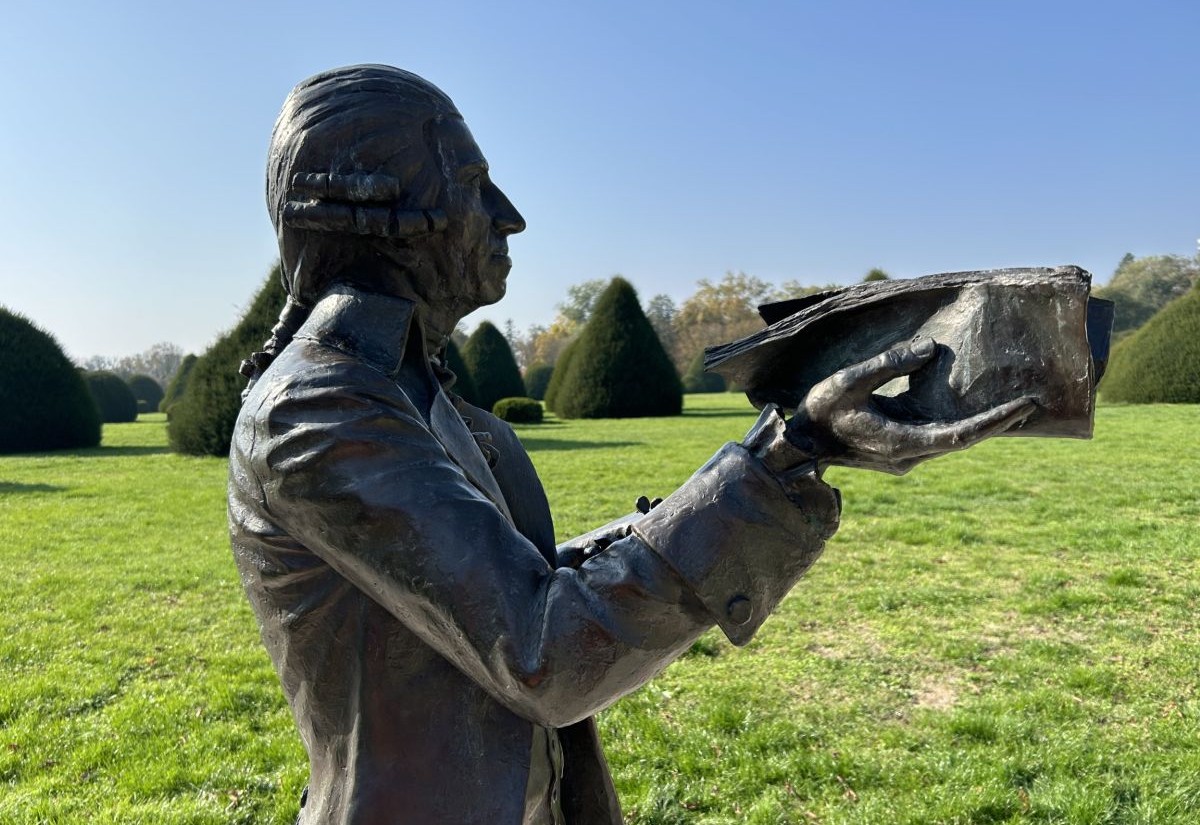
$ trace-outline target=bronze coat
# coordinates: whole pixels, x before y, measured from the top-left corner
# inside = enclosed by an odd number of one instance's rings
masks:
[[[430,373],[411,302],[336,286],[321,300],[297,335],[248,393],[234,433],[230,470],[230,525],[235,560],[310,759],[310,791],[299,821],[329,825],[552,822],[556,803],[567,823],[618,823],[621,815],[589,717],[655,675],[715,623],[742,645],[821,550],[838,521],[836,493],[811,475],[782,485],[742,445],[727,445],[688,482],[652,512],[608,529],[612,544],[576,568],[558,566],[551,519],[541,484],[511,428],[486,412],[452,403]],[[501,457],[492,470],[464,420],[489,435]],[[561,763],[561,788],[549,775]]]

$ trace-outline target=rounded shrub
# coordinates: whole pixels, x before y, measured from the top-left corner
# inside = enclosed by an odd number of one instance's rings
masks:
[[[526,371],[524,377],[524,381],[527,397],[543,401],[553,372],[553,366],[543,363],[537,363],[530,366]]]
[[[23,316],[0,307],[0,454],[91,447],[99,445],[101,437],[101,422],[99,413],[79,372],[69,360],[53,336],[39,328]]]
[[[260,349],[276,322],[286,300],[277,265],[269,275],[236,327],[222,336],[196,360],[187,379],[186,391],[169,409],[168,438],[172,449],[178,452],[195,455],[228,456],[233,430],[241,404],[241,394],[248,381],[239,372],[240,362],[253,352]]]
[[[471,376],[476,393],[475,405],[489,411],[500,398],[524,396],[525,387],[508,341],[494,325],[486,321],[481,323],[468,339],[462,351],[463,360]]]
[[[478,394],[470,372],[457,346],[452,339],[447,339],[444,357],[446,367],[455,374],[456,379],[450,390],[464,399],[468,403],[479,407],[477,400]]]
[[[158,411],[161,402],[164,396],[164,391],[157,381],[151,376],[143,374],[137,374],[128,378],[126,382],[136,399],[139,413],[152,412]]]
[[[512,423],[542,423],[544,415],[542,404],[538,400],[527,397],[509,397],[498,400],[492,410],[493,414],[505,421]]]
[[[192,370],[198,359],[195,354],[188,354],[184,358],[166,388],[164,396],[159,405],[159,411],[169,414],[171,408],[184,394]]]
[[[83,373],[83,378],[104,423],[128,423],[136,420],[138,415],[138,403],[131,389],[117,374],[102,370]]]
[[[1103,400],[1132,403],[1200,403],[1200,288],[1193,288],[1183,296],[1170,302],[1134,333],[1125,338],[1113,349],[1100,388]]]
[[[554,398],[554,411],[563,418],[614,418],[677,415],[682,411],[682,386],[674,367],[643,311],[634,288],[624,278],[615,278],[597,300],[590,319],[574,345],[574,351]]]

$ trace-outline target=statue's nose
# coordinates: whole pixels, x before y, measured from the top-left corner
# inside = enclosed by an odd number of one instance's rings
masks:
[[[497,232],[505,235],[516,234],[525,230],[526,223],[523,217],[507,197],[499,188],[494,187],[493,225]]]

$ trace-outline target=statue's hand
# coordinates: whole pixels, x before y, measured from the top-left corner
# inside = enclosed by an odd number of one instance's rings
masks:
[[[892,379],[915,372],[931,360],[936,350],[935,342],[927,339],[915,345],[901,345],[868,360],[842,369],[812,388],[794,417],[788,423],[788,439],[806,445],[816,455],[818,466],[837,465],[870,469],[899,475],[905,473],[918,463],[945,453],[964,449],[986,438],[1003,432],[1024,420],[1036,407],[1035,401],[1027,397],[1016,399],[962,420],[913,424],[896,420],[885,413],[872,393]]]

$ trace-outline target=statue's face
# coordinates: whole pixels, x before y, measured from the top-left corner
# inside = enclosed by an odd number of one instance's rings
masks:
[[[505,195],[490,179],[488,164],[463,120],[458,117],[448,117],[435,124],[434,131],[438,157],[446,181],[437,204],[445,212],[449,222],[447,229],[430,240],[439,279],[467,303],[478,306],[495,303],[505,295],[507,276],[512,265],[506,237],[524,230],[526,222]]]

